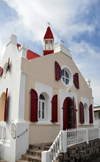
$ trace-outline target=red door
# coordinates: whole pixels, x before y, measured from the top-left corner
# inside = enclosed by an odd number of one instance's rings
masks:
[[[70,98],[68,97],[64,100],[63,107],[63,130],[69,129],[70,127]]]

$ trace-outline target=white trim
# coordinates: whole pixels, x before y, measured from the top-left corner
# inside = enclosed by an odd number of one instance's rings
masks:
[[[63,45],[61,44],[59,44],[55,46],[55,50],[54,53],[61,52],[72,58],[72,56],[69,49],[67,48]]]
[[[65,83],[61,77],[62,82],[67,88],[71,88],[73,85],[73,74],[71,70],[68,66],[64,65],[61,67],[61,70],[64,70],[68,73],[69,77],[69,82],[70,83],[66,84]]]
[[[38,121],[37,124],[40,124],[42,122],[44,125],[45,122],[48,123],[49,122],[50,124],[51,118],[51,103],[53,95],[53,91],[52,87],[42,84],[38,83],[36,83],[35,89],[38,95],[38,99],[39,99],[40,94],[44,94],[43,95],[45,98],[46,105],[45,106],[46,114],[45,118],[46,117],[45,119],[46,121]]]
[[[85,109],[84,107],[85,112],[84,110],[84,124],[82,125],[90,125],[89,120],[89,99],[82,97],[81,96],[81,101],[83,104],[84,106],[86,103],[87,107],[87,110],[85,110]],[[85,117],[86,112],[85,111],[87,111],[87,117],[86,115],[87,120],[86,122]]]
[[[73,99],[73,97],[74,97],[76,105],[76,111],[77,109],[76,114],[76,128],[78,128],[78,105],[77,94],[64,90],[60,89],[59,92],[59,100],[60,110],[60,114],[59,112],[60,116],[59,119],[60,117],[60,130],[63,130],[63,108],[62,110],[64,99],[65,101],[65,98],[69,97]]]
[[[36,123],[36,124],[45,125],[52,125],[53,123],[49,121],[39,121],[37,122]]]

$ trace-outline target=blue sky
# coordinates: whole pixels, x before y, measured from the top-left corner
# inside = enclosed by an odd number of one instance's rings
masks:
[[[45,33],[46,29],[48,25],[47,22],[50,22],[51,29],[55,38],[55,46],[63,40],[66,47],[70,49],[74,62],[75,62],[85,79],[91,79],[91,86],[93,90],[94,103],[99,104],[100,106],[100,22],[100,1],[98,0],[49,0],[51,1],[43,0],[0,0],[0,49],[1,53],[0,58],[0,62],[1,62],[5,48],[6,44],[8,41],[9,36],[13,33],[16,27],[16,32],[18,43],[27,45],[29,49],[41,55],[42,55],[43,45],[43,37]]]

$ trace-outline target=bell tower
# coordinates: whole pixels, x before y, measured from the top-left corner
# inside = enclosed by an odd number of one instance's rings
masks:
[[[43,38],[44,42],[44,46],[43,55],[47,55],[53,53],[54,51],[54,38],[52,32],[50,28],[50,27],[49,25],[44,36],[44,40]]]

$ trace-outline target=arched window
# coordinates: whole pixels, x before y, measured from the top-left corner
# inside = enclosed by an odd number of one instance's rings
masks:
[[[38,113],[38,119],[41,120],[45,120],[45,97],[41,94],[40,93],[39,100]]]

